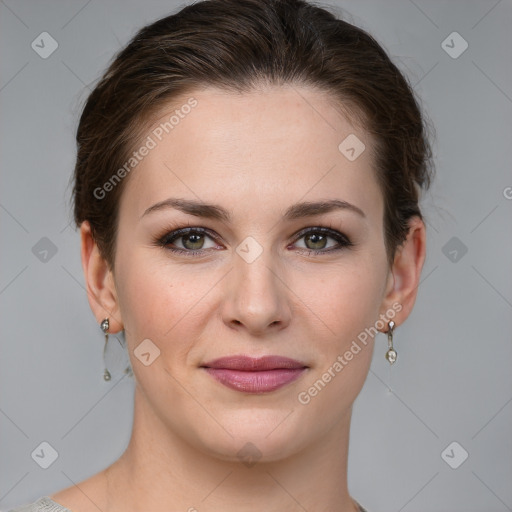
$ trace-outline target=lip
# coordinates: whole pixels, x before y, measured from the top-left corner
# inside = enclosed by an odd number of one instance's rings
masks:
[[[299,361],[289,358],[275,355],[256,358],[242,355],[237,355],[216,359],[201,366],[207,373],[219,382],[227,387],[241,392],[252,393],[262,393],[274,391],[297,379],[309,367]]]

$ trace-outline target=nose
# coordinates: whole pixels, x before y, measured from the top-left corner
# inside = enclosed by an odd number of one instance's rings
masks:
[[[285,328],[290,322],[291,317],[290,296],[292,292],[287,286],[283,270],[269,250],[264,250],[257,259],[249,263],[237,254],[234,254],[233,268],[228,277],[221,311],[224,323],[232,329],[241,330],[245,329],[247,333],[256,336],[262,336]]]

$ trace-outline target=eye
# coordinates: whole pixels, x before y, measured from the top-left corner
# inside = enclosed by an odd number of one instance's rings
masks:
[[[320,227],[314,227],[300,232],[296,240],[304,240],[305,247],[301,248],[311,253],[316,254],[328,253],[352,246],[354,245],[344,234],[330,228]],[[334,240],[337,244],[328,245],[328,239]]]
[[[205,238],[209,239],[213,242],[213,235],[208,235],[209,231],[203,228],[197,227],[192,228],[183,228],[167,233],[162,237],[157,240],[157,244],[173,252],[190,255],[200,255],[207,249],[215,247],[217,245],[205,246]]]
[[[209,249],[218,249],[223,247],[215,244],[216,237],[214,233],[207,229],[200,227],[187,227],[168,232],[156,240],[156,244],[170,251],[189,256],[201,256]],[[304,247],[299,247],[299,250],[305,251],[309,254],[319,255],[340,250],[354,245],[347,236],[331,228],[322,227],[306,228],[295,236],[295,245],[299,240],[304,240]],[[209,246],[205,245],[205,239],[209,239],[213,243]],[[329,245],[329,240],[337,242]]]

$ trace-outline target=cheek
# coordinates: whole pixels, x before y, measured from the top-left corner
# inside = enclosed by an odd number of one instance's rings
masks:
[[[310,419],[323,417],[328,425],[339,420],[339,415],[348,409],[362,389],[371,364],[374,342],[376,334],[375,325],[379,318],[380,292],[385,275],[385,268],[369,261],[365,264],[361,257],[357,265],[341,267],[328,278],[323,279],[323,293],[317,294],[314,302],[308,301],[312,311],[321,318],[317,323],[329,327],[323,330],[326,334],[315,339],[316,364],[314,370],[301,388],[297,400],[299,406]],[[307,289],[305,285],[302,294]]]
[[[144,250],[142,250],[119,262],[119,303],[124,324],[132,350],[143,340],[148,338],[156,344],[162,353],[172,352],[172,360],[179,361],[185,356],[201,327],[202,303],[207,292],[214,286],[216,281],[211,274],[199,269],[200,266],[179,266]]]
[[[366,265],[362,258],[355,262],[351,262],[331,270],[320,279],[312,277],[302,280],[300,296],[307,297],[306,303],[311,310],[317,316],[319,321],[329,328],[327,332],[331,334],[330,339],[334,336],[337,341],[338,348],[349,340],[355,337],[366,328],[374,325],[379,316],[379,310],[382,299],[381,290],[384,284],[386,274],[383,266],[370,262]],[[311,292],[316,289],[316,293]]]

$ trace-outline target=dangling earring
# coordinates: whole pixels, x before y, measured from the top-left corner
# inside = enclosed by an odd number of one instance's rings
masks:
[[[110,319],[106,318],[101,322],[101,328],[103,332],[105,335],[105,343],[103,353],[104,364],[105,362],[105,356],[107,345],[109,338],[108,332],[109,326],[109,320]],[[111,379],[111,375],[105,364],[105,368],[103,377],[105,381],[110,381]]]
[[[387,351],[385,356],[389,363],[392,364],[396,361],[397,357],[397,352],[394,350],[393,345],[393,332],[395,325],[394,321],[390,321],[389,323],[388,321],[388,329],[387,333],[388,339],[388,351]]]

